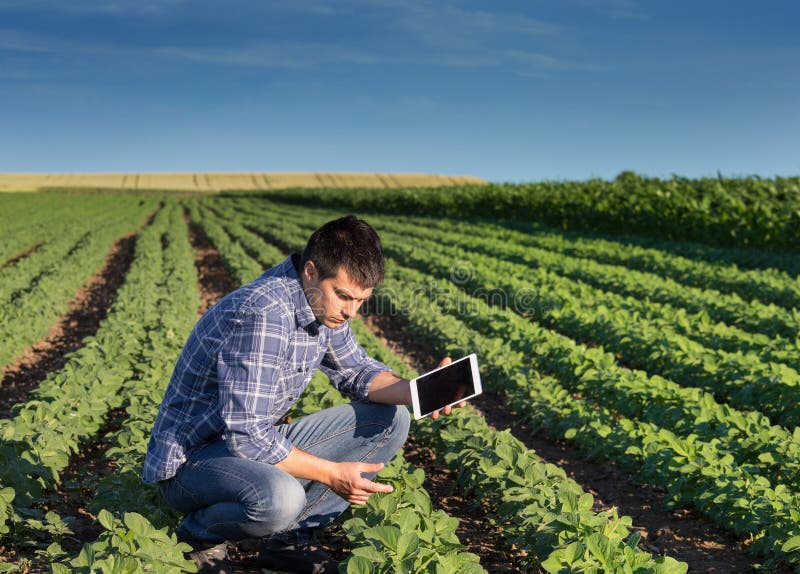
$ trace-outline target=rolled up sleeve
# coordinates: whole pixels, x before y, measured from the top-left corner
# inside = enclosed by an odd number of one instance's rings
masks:
[[[291,442],[278,432],[274,425],[274,407],[281,399],[279,382],[281,358],[285,355],[289,338],[289,330],[279,313],[265,312],[252,313],[238,317],[232,330],[221,346],[218,356],[217,370],[219,386],[220,411],[225,427],[224,436],[230,452],[240,457],[276,465],[288,456],[292,448]]]
[[[320,370],[329,377],[334,386],[341,392],[351,397],[359,400],[367,398],[370,384],[373,378],[380,373],[391,370],[388,366],[368,356],[365,350],[358,343],[348,322],[341,327],[333,331],[330,341],[330,345],[320,365]]]

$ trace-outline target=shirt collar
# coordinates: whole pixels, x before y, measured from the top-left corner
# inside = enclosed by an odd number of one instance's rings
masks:
[[[284,264],[286,277],[290,279],[289,282],[292,288],[292,299],[295,309],[295,314],[297,325],[316,334],[319,330],[321,324],[316,318],[304,292],[298,270],[300,262],[300,254],[294,253],[287,258]]]

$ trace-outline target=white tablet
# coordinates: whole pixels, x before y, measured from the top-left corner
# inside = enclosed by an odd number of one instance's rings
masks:
[[[481,394],[482,390],[476,354],[471,354],[450,364],[433,370],[410,381],[413,408],[414,416],[417,420],[429,415],[434,411],[449,405],[453,405]]]

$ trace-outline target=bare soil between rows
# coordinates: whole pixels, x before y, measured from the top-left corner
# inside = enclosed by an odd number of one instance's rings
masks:
[[[594,511],[603,511],[616,507],[621,515],[632,516],[634,526],[642,535],[642,548],[656,555],[667,555],[689,564],[689,572],[723,574],[752,572],[758,561],[747,551],[747,544],[715,526],[694,511],[685,509],[669,510],[665,505],[666,497],[664,491],[655,487],[638,484],[629,476],[609,462],[588,460],[581,455],[565,441],[554,441],[543,436],[542,429],[532,428],[523,414],[515,411],[501,394],[484,388],[484,394],[471,401],[492,427],[500,430],[510,428],[514,436],[535,452],[544,460],[560,467],[595,498]],[[420,373],[436,366],[441,358],[434,357],[417,345],[402,329],[400,318],[372,315],[366,317],[366,325],[391,349]]]
[[[718,528],[692,510],[670,510],[665,507],[665,493],[658,488],[640,484],[608,462],[587,460],[565,441],[554,441],[543,436],[541,430],[527,426],[525,416],[509,408],[503,396],[488,391],[472,403],[486,417],[488,424],[497,429],[510,428],[515,436],[546,461],[559,466],[595,498],[594,510],[601,511],[616,507],[620,514],[632,517],[634,525],[642,536],[642,548],[656,555],[667,555],[688,563],[690,572],[714,574],[751,572],[757,561],[748,553],[746,544]],[[425,487],[441,509],[460,520],[458,535],[469,551],[478,554],[489,572],[519,572],[514,549],[505,550],[499,533],[488,524],[478,502],[463,497],[453,489],[453,481],[450,470],[435,463],[434,453],[416,444],[412,435],[407,446],[406,459],[426,471]],[[421,372],[437,366],[442,357],[436,357],[416,344],[403,330],[400,319],[385,316],[369,315],[363,318],[368,327],[409,366]],[[220,259],[219,264],[224,272],[224,266]],[[278,245],[284,252],[286,245]]]
[[[117,239],[102,266],[78,291],[70,303],[68,312],[51,327],[48,336],[27,349],[11,364],[4,367],[0,387],[0,418],[10,418],[13,405],[26,401],[33,390],[52,372],[60,370],[67,362],[71,353],[81,348],[85,338],[96,333],[114,301],[117,291],[123,282],[134,257],[137,230]]]
[[[1,270],[10,265],[14,264],[27,257],[40,248],[46,242],[40,241],[35,243],[21,252],[11,257],[7,260],[0,264],[0,270]]]
[[[0,388],[0,417],[11,417],[13,405],[24,402],[48,375],[61,369],[68,362],[70,354],[80,349],[85,339],[97,333],[115,300],[119,289],[123,283],[135,256],[135,248],[139,231],[152,222],[156,213],[151,213],[143,224],[115,241],[101,267],[78,291],[70,303],[68,312],[51,328],[47,337],[35,344],[13,363],[3,370],[3,379]],[[114,472],[115,465],[104,457],[110,445],[103,438],[118,428],[125,413],[122,408],[109,413],[105,424],[94,438],[81,443],[78,453],[71,456],[69,465],[61,474],[59,487],[54,491],[44,492],[42,511],[54,511],[69,522],[73,535],[64,536],[59,542],[68,554],[76,554],[85,543],[95,540],[102,531],[94,516],[85,508],[94,494],[91,485]],[[37,545],[33,543],[20,548],[0,547],[0,555],[4,560],[21,564],[27,560],[32,563],[23,571],[33,573],[49,571],[49,567],[36,558]],[[38,541],[45,545],[49,541]]]
[[[656,554],[665,554],[689,563],[690,572],[721,573],[751,572],[756,561],[747,552],[746,545],[720,530],[692,511],[664,509],[664,492],[656,488],[636,484],[632,479],[608,463],[586,460],[566,443],[545,438],[539,430],[526,425],[524,416],[510,408],[502,396],[488,391],[473,402],[494,428],[511,428],[515,436],[545,460],[559,466],[595,497],[595,510],[617,507],[620,513],[631,517],[643,536],[643,548]],[[22,400],[50,373],[67,363],[65,355],[79,347],[83,338],[94,333],[105,316],[132,261],[136,237],[132,234],[119,240],[110,253],[102,269],[76,296],[70,313],[54,328],[49,337],[29,350],[19,362],[5,370],[0,388],[0,414],[8,416],[12,405]],[[437,507],[460,520],[458,535],[469,551],[478,554],[488,572],[519,572],[513,551],[505,550],[499,532],[488,524],[480,502],[462,496],[453,489],[452,470],[436,465],[433,453],[417,444],[412,435],[406,449],[406,459],[426,471],[426,487]],[[92,515],[82,507],[92,495],[81,483],[87,475],[103,475],[113,472],[113,465],[105,461],[103,435],[113,430],[124,413],[111,413],[105,429],[73,461],[63,476],[63,486],[48,503],[48,507],[74,517],[75,543],[94,539],[100,531]],[[237,288],[217,250],[199,225],[188,220],[202,302],[198,317],[224,295]],[[400,319],[370,315],[364,319],[369,328],[410,366],[421,372],[434,367],[440,359],[421,348],[403,331]],[[323,542],[331,553],[342,560],[347,556],[346,540],[334,529]],[[237,572],[262,572],[247,563],[252,555],[237,553]],[[0,549],[0,556],[12,560],[19,557],[12,549]]]
[[[195,264],[198,274],[198,286],[201,296],[201,305],[198,311],[198,319],[220,299],[230,292],[236,289],[237,285],[228,272],[224,263],[219,253],[201,226],[193,222],[186,213],[184,217],[189,227],[190,242],[194,250]]]

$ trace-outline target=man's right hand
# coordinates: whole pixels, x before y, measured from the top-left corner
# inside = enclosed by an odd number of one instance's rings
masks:
[[[376,473],[384,467],[384,463],[346,462],[336,463],[328,485],[335,493],[352,504],[365,505],[368,498],[371,494],[378,492],[388,493],[393,491],[393,486],[374,482],[361,475],[365,473]]]

